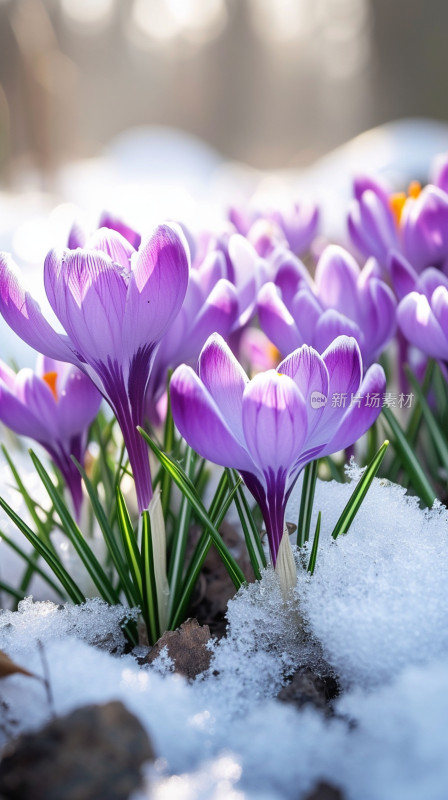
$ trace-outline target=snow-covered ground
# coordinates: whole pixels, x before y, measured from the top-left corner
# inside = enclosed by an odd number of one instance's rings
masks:
[[[260,583],[242,590],[229,606],[229,635],[214,647],[210,671],[191,684],[171,671],[169,660],[160,659],[151,667],[139,667],[132,655],[113,655],[93,645],[110,637],[110,648],[120,647],[119,612],[93,599],[84,609],[24,601],[17,613],[6,611],[0,616],[0,648],[33,672],[43,673],[36,639],[44,643],[57,713],[64,713],[81,704],[119,699],[141,720],[151,736],[158,756],[154,766],[148,767],[148,786],[132,799],[187,800],[202,798],[217,800],[301,798],[322,778],[342,789],[349,800],[446,800],[448,783],[446,751],[448,706],[448,513],[443,506],[424,512],[398,487],[376,479],[350,532],[335,542],[330,537],[331,528],[354,486],[318,482],[314,511],[323,510],[321,541],[314,577],[300,571],[296,598],[285,608],[274,575],[268,570]],[[274,699],[286,676],[303,662],[318,664],[322,657],[337,671],[343,689],[331,720],[309,707],[299,711]],[[50,714],[42,684],[17,674],[2,681],[1,696],[21,728],[40,726]],[[288,519],[297,519],[299,488],[290,501]],[[300,633],[300,614],[309,633],[307,644]],[[8,523],[1,517],[0,528]]]

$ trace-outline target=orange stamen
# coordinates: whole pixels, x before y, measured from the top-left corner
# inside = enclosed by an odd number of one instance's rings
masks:
[[[418,181],[414,180],[409,184],[408,191],[408,196],[414,199],[416,199],[420,194],[422,190],[421,184]]]
[[[267,351],[268,357],[270,360],[272,364],[277,364],[279,363],[281,359],[281,355],[279,350],[270,342],[269,342],[267,346]]]
[[[392,194],[389,198],[389,205],[392,212],[395,218],[396,224],[399,225],[404,206],[407,198],[404,192]]]
[[[58,399],[58,395],[56,385],[58,375],[56,371],[51,371],[53,372],[48,372],[43,375],[43,379],[49,387],[57,403]]]

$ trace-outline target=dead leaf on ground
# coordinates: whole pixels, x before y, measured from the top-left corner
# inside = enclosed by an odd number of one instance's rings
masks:
[[[194,678],[209,667],[212,653],[206,646],[210,638],[210,630],[208,626],[200,626],[196,619],[189,619],[174,631],[166,631],[151,650],[146,659],[147,663],[152,663],[166,646],[169,657],[175,662],[175,670],[190,679]]]
[[[38,677],[26,669],[15,663],[4,651],[0,650],[0,679],[8,676],[14,674],[22,674],[32,678]]]

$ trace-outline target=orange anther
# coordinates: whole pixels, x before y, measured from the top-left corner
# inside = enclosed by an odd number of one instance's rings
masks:
[[[397,225],[399,224],[404,206],[407,198],[404,192],[392,194],[389,198],[389,202],[390,208],[395,218]]]
[[[421,184],[418,181],[414,180],[409,184],[408,191],[408,196],[415,199],[418,197],[422,190]]]
[[[48,372],[43,375],[43,379],[49,387],[53,395],[55,400],[58,401],[58,397],[56,385],[57,381],[58,374],[55,370],[51,372]]]

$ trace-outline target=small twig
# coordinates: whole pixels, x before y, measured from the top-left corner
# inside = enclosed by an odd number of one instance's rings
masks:
[[[44,646],[41,640],[37,639],[37,645],[41,660],[43,673],[43,677],[40,677],[45,688],[48,703],[52,716],[56,716],[53,692],[51,688],[49,668]]]

